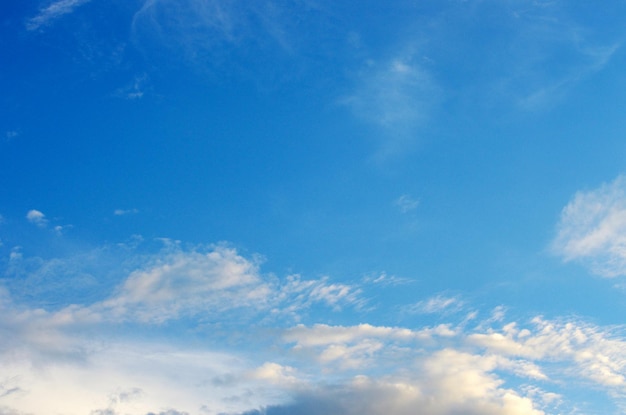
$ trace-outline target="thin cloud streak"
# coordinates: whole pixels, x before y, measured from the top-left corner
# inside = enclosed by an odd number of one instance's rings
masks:
[[[54,21],[65,15],[73,12],[78,7],[91,1],[92,0],[59,0],[40,10],[39,14],[38,14],[27,21],[26,25],[26,29],[30,31],[37,30],[52,23]]]
[[[557,228],[557,234],[551,246],[552,251],[567,261],[579,261],[589,268],[594,274],[606,277],[626,276],[626,177],[620,175],[613,182],[604,184],[598,188],[588,191],[579,191],[563,209]]]

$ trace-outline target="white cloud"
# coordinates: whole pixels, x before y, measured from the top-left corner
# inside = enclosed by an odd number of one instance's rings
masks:
[[[146,322],[161,322],[182,316],[201,312],[216,313],[235,308],[262,308],[266,306],[271,289],[269,285],[263,282],[258,271],[258,264],[241,257],[233,249],[218,247],[209,252],[176,252],[159,259],[157,263],[152,266],[132,272],[113,296],[91,308],[102,313],[122,319],[135,319]]]
[[[288,386],[293,385],[299,382],[297,378],[294,376],[296,371],[295,368],[289,366],[285,366],[272,362],[265,362],[264,364],[248,373],[246,378],[269,382],[273,384]]]
[[[293,403],[280,406],[270,406],[261,411],[248,412],[247,414],[284,415],[324,415],[329,413],[351,415],[413,415],[417,412],[422,415],[454,415],[458,414],[479,415],[544,415],[543,411],[537,409],[532,400],[511,389],[502,387],[503,382],[491,372],[500,366],[498,358],[473,355],[450,349],[446,349],[432,355],[414,365],[410,365],[412,370],[403,376],[391,376],[377,379],[362,375],[355,376],[351,381],[341,384],[300,390]]]
[[[513,356],[525,358],[537,361],[565,361],[570,363],[570,370],[576,376],[610,388],[616,388],[622,393],[626,392],[626,341],[612,338],[609,332],[603,330],[598,327],[572,322],[563,323],[545,320],[537,316],[533,321],[535,327],[531,329],[521,329],[514,323],[507,324],[498,332],[476,333],[468,336],[469,342],[482,346],[493,352],[508,356]]]
[[[589,267],[591,271],[600,276],[611,277],[626,275],[626,180],[625,176],[619,176],[612,183],[604,184],[595,190],[578,192],[562,211],[559,223],[557,227],[557,234],[552,244],[552,248],[555,253],[563,257],[566,261],[579,260]]]
[[[33,209],[29,211],[28,211],[26,215],[26,219],[30,222],[40,227],[46,227],[48,222],[48,221],[45,217],[45,216],[42,212],[38,210]]]
[[[361,339],[368,338],[397,338],[410,339],[415,337],[416,333],[409,329],[389,327],[373,326],[369,324],[362,324],[355,326],[331,326],[323,324],[317,324],[310,328],[300,325],[286,331],[284,337],[287,342],[295,342],[298,347],[323,346],[331,344],[344,344],[354,342]]]
[[[74,11],[78,7],[90,1],[91,0],[59,0],[52,3],[46,7],[41,9],[38,14],[27,21],[26,26],[27,30],[36,30],[51,23],[53,21],[61,17]]]
[[[260,273],[260,260],[247,258],[228,246],[198,247],[186,250],[171,242],[164,251],[142,259],[107,298],[82,305],[67,304],[56,311],[14,303],[8,290],[0,287],[0,406],[23,413],[110,414],[144,415],[150,413],[242,413],[253,408],[266,408],[252,413],[315,415],[323,413],[344,413],[350,415],[412,414],[418,406],[424,415],[540,415],[546,413],[566,413],[577,401],[568,388],[585,387],[600,393],[603,399],[619,402],[626,396],[626,342],[613,331],[574,319],[548,320],[537,316],[531,323],[505,322],[501,307],[483,321],[462,319],[435,326],[397,327],[368,324],[342,325],[316,324],[287,327],[278,317],[300,312],[315,304],[329,306],[359,303],[354,287],[333,283],[330,279],[306,280],[294,275],[282,282],[275,276]],[[451,307],[443,296],[432,302],[434,309]],[[166,324],[181,317],[180,324]],[[66,275],[63,266],[56,274]]]
[[[4,355],[0,362],[0,381],[6,384],[7,391],[0,399],[3,406],[16,409],[21,413],[40,415],[51,413],[62,413],[70,415],[81,415],[93,413],[107,413],[141,415],[164,412],[164,408],[173,408],[181,413],[198,414],[203,406],[210,407],[217,413],[239,411],[273,400],[265,393],[263,384],[267,379],[240,380],[234,384],[215,387],[212,379],[232,373],[241,373],[240,379],[250,368],[250,363],[233,354],[177,347],[155,342],[89,342],[75,337],[73,345],[83,344],[84,352],[70,360],[51,356],[46,359],[33,360],[33,356],[27,351],[15,352],[14,356]],[[228,396],[243,395],[248,390],[253,390],[255,394],[242,401],[226,400]]]

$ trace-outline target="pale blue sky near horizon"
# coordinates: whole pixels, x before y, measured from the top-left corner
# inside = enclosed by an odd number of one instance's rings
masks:
[[[0,393],[0,414],[175,415],[187,414],[348,415],[427,415],[481,414],[486,415],[617,414],[626,412],[626,149],[625,2],[510,0],[390,1],[262,0],[31,0],[0,5]]]

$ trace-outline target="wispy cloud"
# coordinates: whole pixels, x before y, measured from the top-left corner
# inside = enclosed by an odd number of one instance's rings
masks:
[[[177,319],[196,317],[200,318],[219,315],[223,321],[237,312],[240,320],[243,313],[252,318],[264,315],[268,318],[298,320],[299,314],[316,305],[322,305],[338,311],[344,308],[357,308],[363,305],[359,287],[333,282],[327,278],[313,279],[304,279],[297,275],[290,275],[283,279],[264,275],[259,271],[260,260],[242,257],[236,250],[223,246],[183,250],[175,242],[161,252],[144,258],[103,300],[84,305],[71,304],[54,314],[69,322],[81,321],[136,322],[144,324],[158,324]],[[36,276],[40,279],[55,273],[63,273],[68,278],[87,276],[86,271],[105,266],[100,257],[107,253],[97,251],[91,254],[81,254],[76,258],[29,261],[15,261],[9,272],[25,281]],[[63,288],[53,283],[49,283],[50,287]],[[75,283],[79,284],[81,279],[75,279]]]
[[[626,275],[626,177],[620,175],[613,182],[605,184],[596,189],[578,192],[563,210],[557,228],[557,234],[551,246],[553,251],[567,261],[578,260],[590,267],[595,274],[607,277]]]
[[[399,210],[403,213],[407,213],[411,211],[416,209],[419,205],[419,200],[412,197],[406,194],[402,195],[394,201],[394,205],[396,205]]]
[[[502,58],[497,61],[501,68],[500,85],[507,94],[511,94],[519,107],[528,110],[543,110],[562,100],[569,90],[585,78],[603,69],[609,62],[622,43],[621,35],[599,36],[597,27],[593,30],[581,19],[576,17],[570,12],[567,2],[556,1],[552,2],[524,2],[524,7],[508,4],[504,6],[510,11],[511,39],[506,51],[502,51]]]
[[[450,297],[442,295],[438,295],[425,300],[421,301],[405,308],[406,311],[414,313],[430,314],[437,313],[446,313],[458,311],[463,307],[464,303],[457,297]]]
[[[416,134],[416,128],[429,119],[433,107],[440,101],[441,91],[433,77],[419,60],[419,56],[415,53],[408,53],[386,61],[378,62],[370,61],[362,72],[352,93],[340,99],[340,103],[346,106],[359,118],[380,128],[384,134],[383,153],[392,154],[404,150],[414,142]]]
[[[290,16],[316,7],[305,2],[279,3],[260,2],[227,2],[216,0],[147,0],[133,18],[132,25],[132,34],[134,43],[145,51],[164,52],[177,56],[182,62],[192,65],[196,70],[213,72],[222,66],[226,67],[231,71],[235,69],[240,70],[241,58],[249,66],[251,60],[262,59],[270,55],[274,65],[282,58],[291,56],[294,51],[294,40],[301,35],[301,24],[308,24],[306,19],[301,19],[297,25]]]
[[[139,210],[135,208],[131,208],[133,209],[115,209],[113,213],[116,216],[123,216],[127,215],[136,214],[140,211]]]
[[[73,12],[78,7],[92,0],[58,0],[41,9],[37,15],[29,19],[26,23],[26,29],[31,31],[39,29],[44,26],[51,24],[55,20],[65,15]]]

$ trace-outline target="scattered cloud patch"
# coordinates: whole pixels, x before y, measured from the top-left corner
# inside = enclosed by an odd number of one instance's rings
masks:
[[[29,19],[26,23],[26,30],[33,31],[50,24],[54,21],[65,15],[72,13],[76,8],[92,0],[58,0],[41,9],[37,15]]]
[[[590,268],[594,274],[606,277],[614,277],[626,275],[626,177],[620,175],[613,182],[604,184],[596,189],[578,192],[562,211],[557,228],[557,234],[551,245],[552,251],[567,261],[579,261]]]
[[[47,218],[45,216],[41,211],[34,209],[31,210],[26,213],[26,218],[29,222],[34,224],[42,228],[47,226],[48,222]]]

